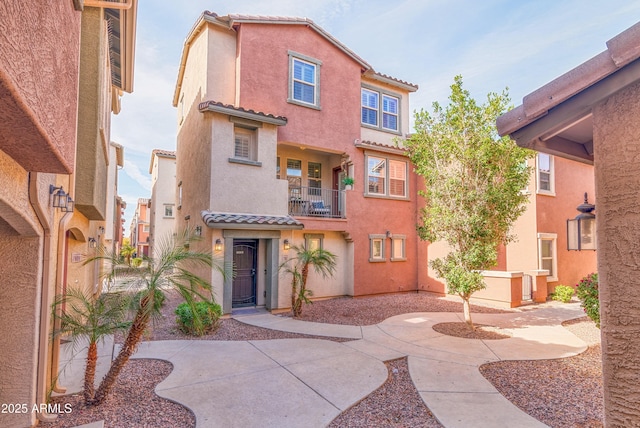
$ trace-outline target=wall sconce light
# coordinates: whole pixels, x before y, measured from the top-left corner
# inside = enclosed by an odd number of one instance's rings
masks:
[[[391,238],[392,237],[392,233],[391,232],[387,230],[386,232],[386,236],[387,238]]]
[[[68,194],[67,196],[66,205],[65,207],[61,207],[61,211],[64,212],[73,212],[74,210],[74,201]]]
[[[98,230],[99,235],[104,235],[105,231],[105,228],[102,226],[100,226],[99,225]]]
[[[195,236],[199,236],[198,237],[202,236],[202,227],[200,226],[196,226],[195,229]]]
[[[597,245],[596,236],[596,216],[591,212],[595,210],[595,205],[588,203],[587,194],[585,191],[584,198],[584,203],[578,206],[577,210],[581,213],[573,219],[567,219],[567,246],[568,250],[596,250]]]
[[[222,251],[222,243],[221,239],[216,239],[214,247],[214,249],[217,253],[218,252]]]
[[[68,195],[64,191],[62,186],[58,187],[54,186],[55,185],[50,185],[50,194],[53,195],[52,202],[52,206],[55,208],[60,208],[64,211],[67,206]]]
[[[290,244],[288,239],[285,239],[283,242],[283,248],[286,252],[287,251],[290,249]]]
[[[97,246],[97,242],[95,238],[91,237],[89,238],[88,239],[88,244],[90,248],[96,248]]]

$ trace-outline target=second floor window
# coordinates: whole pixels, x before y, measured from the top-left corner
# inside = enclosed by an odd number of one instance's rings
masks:
[[[308,162],[308,177],[309,195],[321,195],[322,179],[322,167],[321,163],[312,162]]]
[[[174,216],[173,211],[174,205],[172,204],[165,204],[164,207],[164,217],[171,218],[175,217]]]
[[[539,153],[537,156],[537,189],[538,193],[551,195],[555,195],[554,178],[554,160],[552,156],[544,153]]]
[[[407,162],[405,161],[369,155],[367,158],[367,194],[373,196],[387,196],[397,198],[407,198]]]
[[[249,160],[256,160],[256,144],[254,131],[236,126],[234,129],[235,138],[234,153],[234,158]]]

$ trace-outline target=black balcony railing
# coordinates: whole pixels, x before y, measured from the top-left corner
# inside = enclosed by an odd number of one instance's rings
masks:
[[[289,187],[289,214],[295,216],[317,217],[338,218],[346,218],[346,206],[345,191],[311,187]]]

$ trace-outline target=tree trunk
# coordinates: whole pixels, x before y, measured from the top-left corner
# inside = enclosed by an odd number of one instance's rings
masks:
[[[463,310],[465,322],[469,325],[472,330],[475,330],[471,317],[470,302],[469,303],[470,296],[461,296],[463,300]]]
[[[86,404],[90,404],[94,398],[95,392],[95,376],[97,361],[97,346],[96,342],[90,342],[89,345],[86,363],[85,375],[84,382],[84,389],[83,393],[84,399]]]
[[[151,309],[146,307],[153,304],[153,302],[148,293],[142,300],[133,322],[122,347],[115,360],[113,361],[109,370],[99,386],[91,403],[93,405],[99,404],[104,400],[115,383],[120,372],[131,356],[136,350],[148,325],[150,317]]]

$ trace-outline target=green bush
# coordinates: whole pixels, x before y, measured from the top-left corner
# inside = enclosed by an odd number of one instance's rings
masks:
[[[195,314],[191,306],[185,302],[177,306],[175,313],[177,316],[176,320],[181,330],[188,335],[201,336],[217,327],[219,318],[222,314],[222,309],[220,305],[212,302],[204,301],[199,301],[194,304]]]
[[[141,258],[133,258],[131,261],[132,266],[135,267],[140,267],[142,263],[143,259]]]
[[[564,303],[570,302],[573,295],[574,291],[573,287],[562,285],[555,286],[555,290],[551,297],[553,300],[560,301]]]
[[[598,328],[600,328],[599,296],[598,285],[598,273],[593,273],[581,279],[577,286],[577,296],[581,301],[581,305],[584,309],[585,313],[593,320]]]

